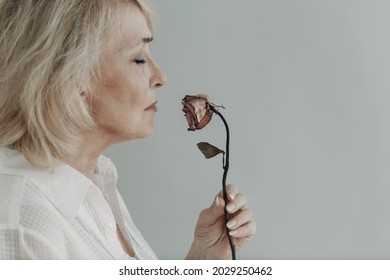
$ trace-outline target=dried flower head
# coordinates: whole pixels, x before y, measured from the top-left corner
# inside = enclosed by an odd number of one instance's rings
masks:
[[[187,120],[188,124],[188,130],[193,131],[201,129],[207,125],[211,121],[212,115],[212,111],[209,109],[208,96],[203,94],[199,94],[195,96],[191,95],[187,95],[182,99],[183,111]]]

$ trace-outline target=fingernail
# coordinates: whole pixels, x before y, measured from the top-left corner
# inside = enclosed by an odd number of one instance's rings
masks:
[[[228,192],[229,197],[233,200],[234,200],[236,195],[235,192]]]
[[[229,229],[233,227],[237,224],[237,221],[235,220],[232,220],[228,221],[228,223],[226,225]]]
[[[238,232],[236,229],[235,231],[231,231],[230,230],[229,235],[233,236],[237,234]]]
[[[226,209],[228,212],[232,212],[235,208],[235,204],[231,203],[229,203],[226,208]]]

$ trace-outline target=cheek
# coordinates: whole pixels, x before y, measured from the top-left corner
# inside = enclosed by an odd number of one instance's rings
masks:
[[[144,117],[144,112],[146,107],[148,106],[147,93],[143,88],[128,84],[130,85],[122,87],[118,91],[112,92],[112,96],[101,105],[108,107],[110,112],[112,121],[117,123],[112,125],[119,125],[117,126],[125,125],[136,126],[141,123]]]
[[[132,83],[131,83],[125,79],[117,79],[111,80],[105,82],[99,93],[97,97],[100,104],[100,106],[111,108],[111,110],[116,111],[129,110],[137,99],[135,94],[133,94],[134,90]]]
[[[123,69],[120,71],[109,71],[106,75],[102,75],[102,79],[95,85],[97,85],[94,89],[94,97],[92,101],[92,108],[95,116],[100,119],[102,118],[117,119],[121,117],[127,121],[137,121],[142,115],[145,108],[149,105],[148,94],[149,89],[147,80],[144,74],[140,71],[130,71],[125,75]]]
[[[130,108],[132,112],[132,114],[137,113],[143,113],[145,109],[149,104],[150,100],[148,100],[148,93],[149,89],[144,82],[140,79],[138,80],[128,81],[128,83],[124,84],[124,85],[121,90],[122,96],[120,102],[126,102],[129,107],[130,105]]]

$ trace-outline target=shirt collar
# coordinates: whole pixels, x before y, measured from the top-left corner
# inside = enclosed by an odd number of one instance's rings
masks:
[[[75,217],[79,209],[90,186],[94,185],[91,179],[82,174],[67,164],[62,164],[53,168],[43,169],[39,169],[31,165],[19,151],[2,148],[0,150],[0,174],[10,174],[22,177],[34,184],[63,214],[70,218]],[[100,155],[98,161],[94,176],[117,176],[116,170],[110,159]]]

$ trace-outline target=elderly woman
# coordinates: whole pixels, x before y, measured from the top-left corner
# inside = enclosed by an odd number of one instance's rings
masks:
[[[149,51],[149,44],[153,38],[150,15],[146,6],[142,1],[130,0],[1,0],[0,5],[0,234],[0,259],[156,259],[155,255],[135,226],[116,187],[116,169],[110,160],[101,155],[104,150],[116,143],[148,137],[154,130],[153,118],[156,112],[156,90],[166,82],[166,77],[153,60]],[[229,259],[231,255],[223,218],[225,206],[233,217],[228,224],[237,250],[255,233],[255,225],[250,211],[245,207],[246,199],[242,194],[238,194],[234,186],[229,186],[229,202],[227,206],[219,193],[210,207],[202,211],[195,229],[194,240],[187,256],[188,259]]]

